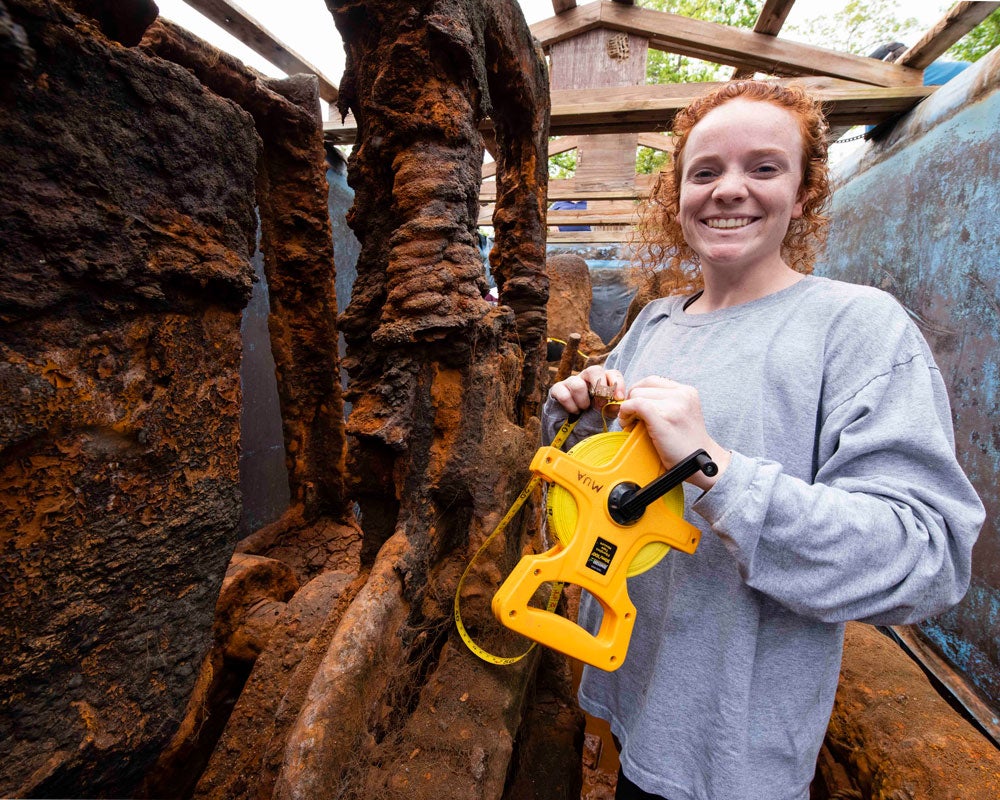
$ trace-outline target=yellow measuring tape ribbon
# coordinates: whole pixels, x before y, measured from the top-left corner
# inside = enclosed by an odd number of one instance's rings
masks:
[[[496,665],[510,665],[522,660],[538,645],[535,641],[527,649],[519,655],[507,657],[491,654],[476,643],[468,632],[462,620],[460,608],[460,597],[464,583],[474,564],[495,538],[503,532],[542,481],[540,476],[534,475],[516,499],[507,512],[468,563],[458,583],[454,599],[454,616],[457,629],[462,640],[471,651],[483,660]],[[572,432],[578,420],[571,417],[562,426],[551,443],[552,447],[561,448]],[[554,583],[546,609],[550,613],[554,612],[562,591],[562,583]]]

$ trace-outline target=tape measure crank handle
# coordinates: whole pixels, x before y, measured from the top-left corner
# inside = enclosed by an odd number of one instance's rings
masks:
[[[641,518],[647,506],[660,498],[692,475],[699,471],[710,477],[718,473],[718,467],[705,450],[699,449],[677,464],[671,469],[641,489],[632,483],[624,482],[613,488],[608,497],[608,511],[613,520],[620,525],[629,525]]]

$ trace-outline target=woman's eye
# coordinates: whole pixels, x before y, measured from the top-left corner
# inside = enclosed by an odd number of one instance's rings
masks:
[[[759,174],[769,175],[778,173],[778,167],[770,164],[760,165],[753,170]]]
[[[691,174],[691,178],[695,180],[706,180],[710,179],[714,176],[714,172],[708,169],[703,168],[695,171]]]

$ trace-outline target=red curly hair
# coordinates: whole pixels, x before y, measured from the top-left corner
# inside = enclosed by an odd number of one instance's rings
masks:
[[[803,274],[811,274],[817,250],[825,243],[828,220],[823,213],[830,198],[827,159],[827,125],[821,106],[800,87],[766,81],[740,80],[726,83],[692,102],[675,115],[672,128],[674,147],[672,159],[659,174],[649,199],[642,209],[637,234],[636,259],[640,272],[647,275],[657,273],[657,282],[663,294],[689,293],[704,287],[697,256],[684,239],[679,220],[681,173],[684,150],[691,131],[709,112],[734,99],[771,103],[792,113],[798,121],[803,143],[802,182],[803,213],[801,217],[792,219],[782,243],[781,256],[792,268]]]

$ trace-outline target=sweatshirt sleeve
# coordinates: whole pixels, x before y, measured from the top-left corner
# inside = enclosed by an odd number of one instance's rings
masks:
[[[945,386],[929,355],[918,354],[880,374],[833,408],[821,422],[818,444],[819,468],[812,484],[784,472],[780,463],[735,453],[725,474],[692,505],[727,546],[747,584],[799,614],[827,622],[859,620],[875,624],[909,624],[934,615],[959,602],[969,586],[972,548],[985,516],[983,505],[955,458],[950,412]]]

